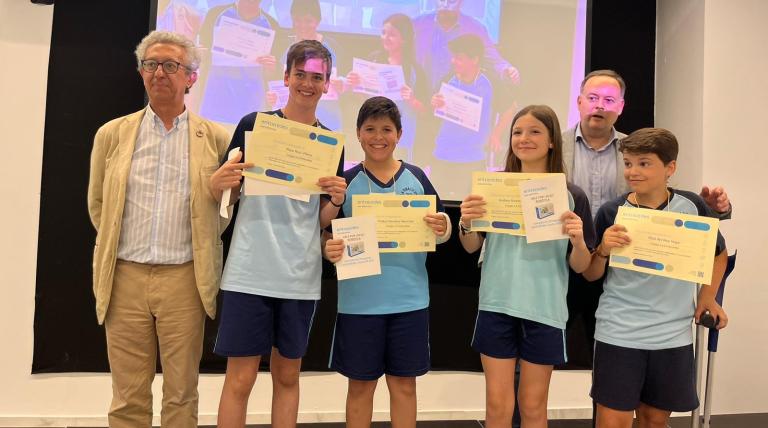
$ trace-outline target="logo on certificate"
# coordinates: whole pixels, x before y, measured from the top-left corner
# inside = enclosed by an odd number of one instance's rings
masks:
[[[543,219],[554,215],[554,203],[546,203],[539,205],[535,206],[536,216],[539,219]]]

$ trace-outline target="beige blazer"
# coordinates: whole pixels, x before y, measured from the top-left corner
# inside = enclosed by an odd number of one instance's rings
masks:
[[[98,322],[103,324],[109,306],[126,194],[126,187],[139,126],[145,113],[146,109],[115,119],[102,126],[95,135],[91,158],[88,194],[88,206],[90,218],[97,232],[93,256],[93,289],[96,301],[96,311]],[[194,269],[198,291],[207,314],[213,318],[216,313],[216,296],[219,288],[222,266],[222,242],[220,236],[228,222],[219,216],[217,203],[210,192],[209,179],[219,166],[229,143],[229,133],[222,127],[189,112],[189,150],[190,204]]]

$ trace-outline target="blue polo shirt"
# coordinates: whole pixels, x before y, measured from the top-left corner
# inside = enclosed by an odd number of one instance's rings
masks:
[[[406,312],[426,308],[429,304],[429,292],[427,271],[425,265],[427,253],[380,253],[381,274],[377,275],[338,281],[338,312],[349,314],[385,314]],[[437,195],[436,191],[422,170],[416,166],[401,162],[400,168],[389,183],[382,183],[374,175],[368,175],[361,163],[343,173],[348,185],[346,199],[339,216],[352,216],[352,196],[376,193],[384,193],[400,195]],[[438,195],[437,202],[437,211],[442,212],[443,208]]]

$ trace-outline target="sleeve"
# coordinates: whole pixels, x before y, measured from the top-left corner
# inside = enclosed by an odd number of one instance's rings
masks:
[[[569,184],[569,189],[574,199],[574,211],[581,219],[583,223],[583,234],[585,242],[590,251],[596,247],[596,236],[595,227],[592,216],[589,201],[584,191],[577,186]]]
[[[617,208],[613,202],[609,202],[600,207],[595,217],[595,242],[597,247],[601,241],[606,229],[613,225],[615,221],[615,217],[617,213]]]
[[[444,207],[440,198],[431,182],[426,175],[420,168],[414,167],[414,172],[417,178],[423,187],[425,195],[435,195],[436,199],[436,211],[445,217],[446,221],[446,229],[444,233],[436,238],[436,243],[441,244],[448,241],[450,239],[452,232],[452,224],[451,219],[445,211]]]
[[[435,195],[436,197],[437,206],[436,208],[437,212],[445,212],[444,207],[440,198],[436,190],[424,172],[420,169],[417,169],[417,175],[418,179],[421,183],[424,189],[424,195]]]
[[[104,145],[105,145],[104,126],[97,131],[95,136],[91,155],[90,164],[89,180],[87,198],[89,215],[93,226],[97,232],[99,228],[103,199],[103,184],[105,171],[106,151]]]
[[[220,165],[223,165],[227,160],[227,155],[233,148],[239,148],[243,154],[240,162],[246,162],[245,157],[245,134],[246,130],[252,130],[255,122],[256,114],[248,115],[241,119],[232,135],[230,143],[224,154],[221,158]]]

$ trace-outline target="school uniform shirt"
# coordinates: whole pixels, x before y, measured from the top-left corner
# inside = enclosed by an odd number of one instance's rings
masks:
[[[486,233],[485,250],[482,264],[479,303],[480,310],[500,313],[537,322],[561,329],[565,328],[568,317],[568,312],[566,299],[568,288],[568,259],[571,248],[570,239],[564,239],[527,244],[526,237],[497,233]],[[588,248],[593,248],[595,235],[588,200],[582,189],[568,182],[569,206],[582,220],[585,242]]]
[[[427,253],[423,252],[414,253],[380,253],[381,274],[377,275],[338,281],[338,312],[349,314],[385,314],[406,312],[426,308],[429,304],[429,288],[427,271],[425,265]],[[438,195],[423,171],[418,167],[402,162],[400,168],[390,182],[382,183],[374,176],[366,173],[361,163],[343,173],[347,182],[347,197],[339,216],[352,217],[352,195],[365,195],[375,193],[403,195]],[[437,198],[437,212],[444,211],[438,196]]]
[[[444,119],[436,138],[434,154],[436,159],[452,162],[477,162],[485,159],[485,149],[491,129],[491,103],[493,95],[493,87],[489,79],[481,72],[472,83],[461,82],[455,75],[448,80],[447,84],[482,98],[482,106],[479,131],[473,130]]]
[[[637,272],[619,268],[607,267],[607,274],[604,284],[604,291],[600,298],[596,316],[597,321],[595,339],[608,344],[636,349],[655,350],[685,346],[693,342],[691,323],[694,315],[697,287],[695,283]],[[660,210],[702,216],[713,216],[711,210],[699,196],[691,192],[669,189],[670,195],[668,205],[666,202],[656,209]],[[603,205],[598,212],[595,222],[599,243],[607,228],[614,224],[620,206],[636,206],[627,200],[628,193]],[[716,255],[725,250],[725,240],[718,231]]]
[[[222,279],[221,289],[225,290],[276,298],[306,300],[320,300],[322,264],[320,225],[319,219],[320,195],[312,194],[309,202],[298,201],[281,195],[259,196],[241,194],[231,243]],[[257,113],[252,113],[242,118],[235,131],[228,152],[238,146],[244,154],[245,132],[253,129]],[[336,174],[342,176],[343,154]],[[282,112],[279,110],[260,114],[273,114],[283,117]],[[327,129],[323,124],[318,123],[319,128]],[[242,163],[246,161],[243,155]]]

